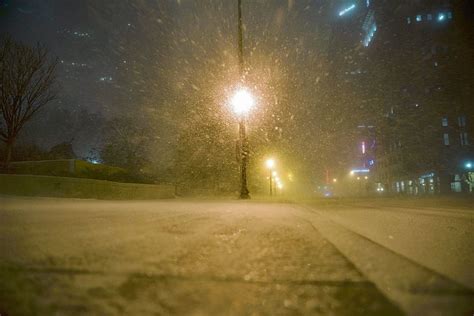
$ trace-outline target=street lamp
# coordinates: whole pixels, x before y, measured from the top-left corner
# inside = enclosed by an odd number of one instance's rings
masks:
[[[268,169],[272,170],[274,168],[275,164],[275,163],[274,159],[267,159],[265,163]]]
[[[254,104],[254,99],[250,92],[249,92],[244,88],[242,88],[235,92],[235,93],[231,100],[231,104],[233,108],[234,113],[240,117],[242,117],[246,115],[252,107]]]
[[[247,172],[248,156],[249,152],[248,147],[248,142],[246,134],[246,129],[245,120],[248,113],[253,106],[255,102],[253,97],[251,93],[244,88],[240,88],[242,89],[237,90],[231,99],[230,102],[234,112],[239,118],[239,138],[240,158],[241,164],[240,168],[241,174],[241,186],[240,199],[250,199],[249,191],[247,187]]]
[[[273,194],[273,177],[275,177],[277,176],[277,172],[272,169],[275,167],[275,160],[271,158],[269,159],[267,159],[265,163],[270,172],[269,180],[269,184],[270,196],[274,195]]]
[[[249,191],[247,187],[247,180],[248,148],[248,144],[245,127],[245,116],[253,105],[254,104],[254,100],[251,94],[243,88],[242,90],[237,91],[233,97],[231,102],[235,113],[240,116],[239,125],[240,156],[241,164],[240,168],[241,174],[241,186],[240,199],[250,199]],[[242,0],[238,0],[237,6],[238,12],[238,54],[240,78],[241,82],[244,82],[244,69],[243,46],[243,34],[242,11]]]

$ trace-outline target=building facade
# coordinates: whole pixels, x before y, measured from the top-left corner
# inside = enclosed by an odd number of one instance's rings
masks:
[[[474,51],[473,44],[472,4],[467,1],[421,1],[392,4],[388,2],[380,2],[375,11],[381,22],[378,27],[379,42],[375,42],[370,57],[374,77],[384,95],[378,94],[380,104],[385,116],[379,122],[377,161],[377,177],[392,193],[409,194],[442,194],[456,192],[473,192],[474,164],[473,129],[474,122],[473,107],[473,79],[472,72]]]

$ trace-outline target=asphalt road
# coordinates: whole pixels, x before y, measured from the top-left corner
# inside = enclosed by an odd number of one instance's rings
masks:
[[[454,274],[427,267],[422,258],[415,260],[405,253],[399,253],[379,240],[381,232],[368,237],[364,230],[389,220],[371,218],[367,225],[343,223],[343,213],[314,206],[243,201],[185,201],[121,202],[58,199],[0,198],[0,314],[15,315],[320,315],[368,315],[433,314],[468,314],[473,308],[474,295],[469,285],[456,279],[463,264],[453,265]],[[472,218],[465,221],[448,222],[462,230],[470,229],[464,240],[468,247],[472,241]],[[453,261],[469,258],[466,246],[453,254]],[[449,236],[432,235],[441,245]],[[429,238],[425,236],[418,247],[423,248]],[[444,253],[440,245],[437,254]],[[409,221],[418,222],[416,216]],[[436,228],[435,233],[445,232]]]

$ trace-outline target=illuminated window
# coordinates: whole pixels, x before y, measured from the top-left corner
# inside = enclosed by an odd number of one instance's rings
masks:
[[[411,24],[411,18],[409,17],[407,17],[407,24]]]
[[[422,16],[421,15],[417,15],[416,17],[416,21],[418,22],[422,21]]]
[[[469,145],[467,132],[461,132],[460,135],[460,140],[461,146],[465,146]]]
[[[427,16],[427,20],[432,20],[432,14],[428,14]]]
[[[450,144],[449,138],[449,134],[448,133],[444,133],[443,136],[444,145],[449,146]]]
[[[438,16],[438,21],[444,21],[446,19],[446,15],[443,13],[439,13]]]
[[[442,126],[447,127],[448,125],[448,120],[445,116],[443,119],[442,117]]]
[[[449,12],[447,14],[448,19],[452,19],[452,14],[453,13]]]
[[[459,116],[458,119],[458,125],[461,127],[465,127],[466,125],[466,117],[464,116]]]

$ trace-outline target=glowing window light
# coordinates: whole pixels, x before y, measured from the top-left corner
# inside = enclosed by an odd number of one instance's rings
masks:
[[[361,148],[362,154],[365,154],[366,152],[366,147],[365,142],[364,140],[361,144]]]
[[[339,12],[339,16],[343,16],[344,15],[348,12],[352,10],[356,7],[355,4],[352,4],[352,5],[346,8]]]
[[[438,21],[442,21],[445,20],[445,14],[443,13],[439,13],[438,16]]]

